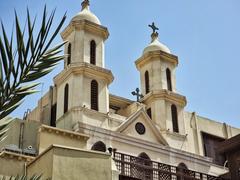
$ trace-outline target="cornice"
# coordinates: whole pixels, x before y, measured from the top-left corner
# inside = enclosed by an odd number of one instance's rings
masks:
[[[69,34],[75,30],[81,31],[79,30],[84,30],[86,31],[102,37],[103,37],[105,41],[108,38],[109,34],[108,29],[105,27],[89,21],[87,20],[80,20],[76,21],[71,21],[67,27],[65,28],[61,34],[62,39],[65,40],[69,35]]]
[[[22,154],[11,152],[5,151],[5,150],[1,152],[0,155],[1,158],[10,159],[15,159],[19,161],[23,161],[28,162],[32,161],[36,157],[28,156]]]
[[[143,55],[138,59],[135,62],[135,64],[138,70],[146,64],[156,59],[157,58],[163,61],[164,61],[174,64],[174,66],[177,66],[178,64],[178,57],[174,55],[170,54],[160,50],[156,50],[158,51],[152,51],[147,53]]]
[[[146,104],[148,102],[150,102],[156,99],[162,99],[178,105],[182,107],[185,107],[187,103],[186,97],[176,93],[163,89],[164,90],[158,90],[152,91],[143,97],[140,101]]]
[[[56,76],[54,78],[54,83],[57,85],[64,81],[70,74],[83,74],[85,75],[93,78],[100,77],[107,81],[108,86],[114,79],[112,72],[111,71],[104,68],[93,65],[85,62],[80,62],[82,63],[73,63],[67,66],[67,68],[65,69],[60,73]]]
[[[89,125],[79,122],[72,128],[76,131],[81,131],[81,129],[83,129],[89,131],[89,132],[94,131],[96,137],[98,135],[96,134],[102,135],[112,141],[115,141],[128,144],[137,146],[140,148],[144,148],[160,153],[168,155],[172,153],[176,155],[175,156],[184,160],[189,161],[189,157],[192,161],[194,161],[200,164],[206,165],[210,165],[210,164],[212,160],[211,158],[195,154],[185,151],[173,148],[169,146],[163,146],[165,145],[155,143],[125,135],[118,132],[113,131],[94,126]]]
[[[81,139],[88,140],[89,138],[90,137],[84,134],[74,132],[66,130],[61,129],[48,126],[44,125],[42,125],[41,127],[40,125],[39,132],[44,132],[53,133],[60,136],[67,136],[71,138],[77,139]]]
[[[84,152],[98,155],[107,157],[111,157],[111,155],[110,154],[106,152],[107,153],[103,152],[95,151],[83,149],[67,146],[60,145],[54,144],[52,144],[34,159],[29,163],[28,162],[27,167],[31,166],[31,165],[42,157],[50,151],[54,149],[72,150],[73,151],[80,152]]]

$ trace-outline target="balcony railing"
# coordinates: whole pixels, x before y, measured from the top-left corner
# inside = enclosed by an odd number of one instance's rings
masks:
[[[117,152],[113,152],[113,158],[115,161],[117,167],[120,172],[120,179],[125,179],[123,180],[129,179],[150,180],[222,180],[221,178],[198,172],[165,164],[138,157],[131,156],[126,154],[124,154]]]

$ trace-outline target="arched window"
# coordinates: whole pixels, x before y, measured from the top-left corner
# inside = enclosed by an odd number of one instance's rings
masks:
[[[152,115],[151,108],[148,108],[147,111],[147,113],[150,118],[151,119],[152,119]]]
[[[67,60],[67,64],[68,66],[71,62],[71,43],[70,44],[69,42],[67,51],[68,55]]]
[[[148,179],[152,179],[153,177],[153,171],[151,170],[152,164],[152,162],[149,156],[144,152],[143,152],[138,155],[137,164],[139,164],[139,168],[135,169],[139,172],[136,174],[140,174],[142,176],[138,178]],[[145,168],[141,168],[143,167],[145,166]]]
[[[106,152],[106,145],[101,141],[99,141],[94,144],[93,145],[91,148],[91,150],[103,152]]]
[[[68,104],[69,90],[69,86],[70,85],[66,84],[64,90],[64,112],[65,114],[68,110]]]
[[[96,65],[96,44],[94,40],[93,39],[90,43],[90,64]]]
[[[149,73],[150,72],[146,71],[144,77],[145,75],[145,90],[146,94],[149,93]]]
[[[170,91],[172,91],[172,87],[171,76],[171,72],[169,68],[166,69],[167,85],[167,89]]]
[[[179,132],[178,125],[178,116],[177,107],[174,105],[172,105],[171,108],[172,121],[173,127],[173,131],[178,133]]]
[[[92,80],[91,83],[91,109],[93,109],[97,111],[98,111],[98,84],[96,80]]]
[[[182,180],[187,179],[189,178],[184,177],[184,175],[187,176],[189,175],[190,177],[191,175],[190,171],[189,171],[187,166],[183,163],[180,163],[177,167],[177,172],[176,170],[177,174],[177,180]]]

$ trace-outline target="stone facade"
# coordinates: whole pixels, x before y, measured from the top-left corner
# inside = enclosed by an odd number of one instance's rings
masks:
[[[147,154],[151,160],[174,166],[184,163],[190,170],[216,176],[226,173],[227,169],[224,164],[217,164],[211,151],[214,147],[207,146],[204,134],[223,140],[230,138],[240,133],[240,129],[202,117],[193,112],[188,112],[184,109],[187,103],[187,98],[176,91],[176,80],[175,71],[179,62],[178,57],[172,54],[169,49],[158,40],[158,34],[153,32],[152,41],[145,49],[141,57],[134,62],[140,74],[142,97],[138,103],[125,98],[110,94],[108,88],[114,78],[111,71],[105,68],[104,53],[104,44],[109,35],[107,28],[102,25],[99,20],[89,9],[88,5],[83,7],[82,11],[75,16],[61,34],[64,41],[68,41],[65,46],[65,54],[70,55],[65,58],[64,69],[54,79],[54,86],[40,99],[36,108],[28,114],[27,121],[23,126],[31,126],[31,124],[38,124],[35,129],[35,133],[29,130],[25,130],[34,136],[24,136],[25,147],[33,146],[38,156],[28,164],[26,168],[30,175],[41,169],[46,177],[52,177],[52,179],[64,179],[64,174],[75,180],[81,173],[86,179],[95,172],[102,175],[97,179],[118,179],[118,172],[108,153],[98,153],[91,151],[97,142],[102,142],[105,146],[105,152],[108,147],[118,152],[138,157],[143,152]],[[7,138],[0,143],[0,147],[4,147],[9,144],[19,144],[13,139],[19,137],[19,133],[8,131],[13,133],[12,138]],[[68,171],[59,172],[58,165],[64,169],[73,164],[77,166],[78,170],[73,168]],[[94,96],[99,109],[92,108],[93,101],[92,92]],[[97,83],[97,91],[92,88],[91,83],[94,79]],[[65,98],[65,85],[68,83],[67,102]],[[92,171],[77,171],[82,168],[90,168]],[[95,41],[95,49],[91,45],[91,41]],[[43,167],[46,162],[52,167]],[[99,163],[105,165],[99,169]],[[80,162],[86,162],[86,167]],[[71,157],[77,158],[71,161]],[[91,58],[95,60],[93,64]]]

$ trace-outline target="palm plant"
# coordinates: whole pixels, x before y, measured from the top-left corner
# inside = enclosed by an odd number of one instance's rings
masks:
[[[43,12],[43,14],[40,29],[38,32],[34,33],[36,22],[36,17],[32,23],[30,16],[28,8],[27,11],[27,18],[25,27],[22,30],[18,18],[16,11],[15,14],[15,29],[10,38],[8,38],[4,25],[1,22],[1,27],[2,33],[0,33],[0,120],[8,115],[18,107],[22,103],[24,98],[29,95],[37,92],[36,88],[39,83],[33,82],[51,72],[53,68],[58,62],[64,58],[64,56],[60,55],[61,49],[65,42],[62,43],[52,48],[50,46],[56,36],[59,32],[66,18],[66,14],[64,14],[59,23],[51,35],[50,33],[55,13],[54,9],[49,16],[47,16],[46,5]],[[16,41],[16,47],[13,47],[14,41]]]
[[[7,179],[9,180],[41,180],[41,175],[37,176],[39,175],[33,175],[32,177],[28,178],[26,177],[28,176],[22,175],[24,176],[21,176],[11,177]],[[5,178],[4,176],[3,178],[0,179],[2,180],[7,180],[6,176]]]

